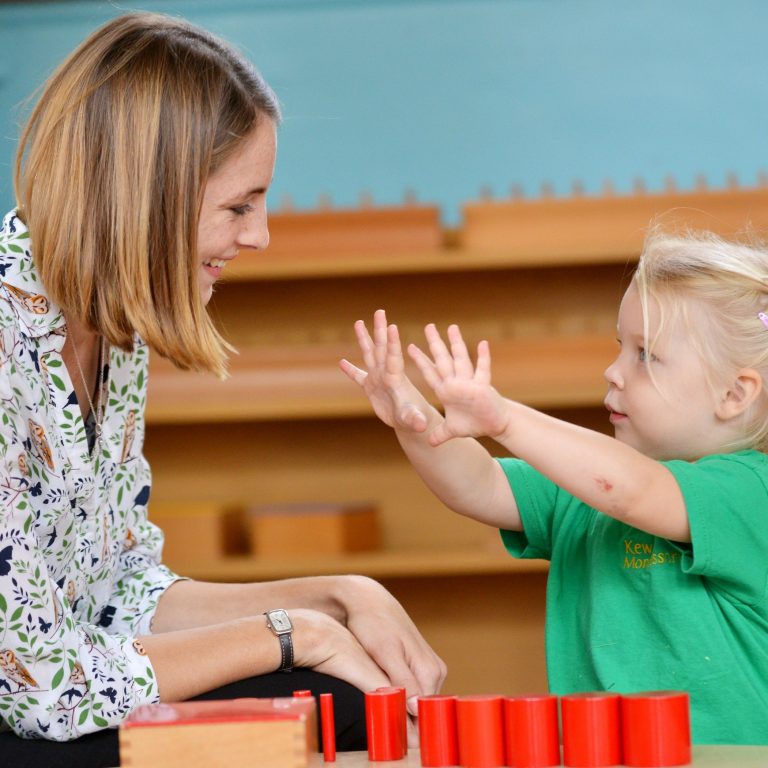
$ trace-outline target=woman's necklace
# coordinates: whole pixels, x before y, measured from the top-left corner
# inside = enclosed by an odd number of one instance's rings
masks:
[[[96,395],[98,406],[98,411],[95,407],[90,394],[88,383],[84,374],[77,350],[77,345],[73,342],[72,347],[77,367],[83,384],[90,409],[90,413],[93,414],[95,435],[97,444],[101,443],[102,428],[104,413],[104,404],[101,391],[102,387],[102,376],[105,347],[105,342],[104,337],[101,337],[99,345],[99,352],[97,372],[97,390]]]

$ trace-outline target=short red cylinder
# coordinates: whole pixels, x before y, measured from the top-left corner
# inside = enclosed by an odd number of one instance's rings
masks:
[[[400,760],[405,756],[406,745],[403,739],[401,697],[397,690],[385,690],[365,692],[366,725],[368,744],[368,756],[370,761],[381,761]]]
[[[293,697],[309,697],[314,696],[310,690],[302,689],[291,692]]]
[[[441,768],[445,766],[455,766],[459,764],[456,707],[456,696],[433,695],[418,697],[418,723],[421,761],[421,765],[430,768]]]
[[[459,758],[459,764],[465,768],[491,768],[505,765],[505,751],[503,721],[503,701],[501,696],[483,695],[457,697],[456,705]]]
[[[689,705],[688,693],[676,691],[655,691],[623,695],[621,699],[621,705],[623,761],[626,766],[675,766],[688,764],[691,760],[691,747]]]
[[[557,697],[552,695],[507,696],[504,700],[504,721],[506,752],[506,764],[515,768],[541,768],[560,765],[560,752]]]
[[[560,700],[561,706],[563,745],[563,761],[565,766],[596,768],[602,766],[614,766],[622,763],[621,748],[620,696],[599,691],[562,696]]]

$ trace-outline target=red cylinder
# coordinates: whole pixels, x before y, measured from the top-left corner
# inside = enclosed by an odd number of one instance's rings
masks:
[[[306,689],[297,690],[292,692],[292,697],[310,697],[313,695],[311,691]]]
[[[421,759],[421,765],[430,768],[438,768],[446,766],[455,766],[459,764],[457,731],[456,696],[433,695],[418,697],[418,723]]]
[[[459,755],[459,764],[465,768],[491,768],[505,765],[505,751],[503,721],[503,701],[501,696],[486,695],[458,696],[456,706]]]
[[[320,700],[321,725],[323,754],[325,762],[335,762],[336,756],[335,721],[333,703],[333,695],[330,693],[321,693],[319,698]]]
[[[585,767],[612,766],[621,764],[620,695],[602,692],[589,692],[562,696],[560,700],[561,705],[564,766]]]
[[[397,692],[400,709],[400,714],[399,718],[401,726],[404,751],[407,752],[408,739],[407,736],[407,712],[406,689],[403,687],[381,687],[376,690],[378,691],[389,692]]]
[[[552,695],[509,696],[504,699],[504,720],[506,751],[506,764],[515,768],[540,768],[560,765],[560,751],[557,697]]]
[[[406,745],[403,740],[401,698],[397,690],[387,691],[370,691],[365,693],[366,723],[368,746],[368,756],[370,761],[383,761],[400,760],[405,756]]]
[[[621,697],[623,759],[626,766],[675,766],[688,764],[691,760],[691,745],[689,711],[689,697],[687,693],[675,691],[656,691],[625,695]]]

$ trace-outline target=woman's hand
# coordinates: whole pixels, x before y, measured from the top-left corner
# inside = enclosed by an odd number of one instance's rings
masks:
[[[354,326],[366,370],[359,368],[345,359],[340,361],[340,367],[350,379],[360,385],[378,417],[390,427],[424,433],[428,422],[427,413],[430,407],[419,391],[406,376],[404,368],[404,359],[397,325],[388,325],[384,309],[374,312],[372,339],[363,320],[358,320]]]
[[[498,439],[509,428],[510,412],[507,401],[491,385],[491,359],[488,341],[481,341],[478,345],[476,367],[472,362],[458,325],[449,326],[447,332],[450,349],[446,345],[433,323],[425,327],[425,333],[431,357],[414,345],[410,345],[408,351],[427,382],[443,405],[445,414],[444,421],[429,434],[430,445],[437,446],[455,437],[472,437],[487,436]]]
[[[345,625],[389,679],[389,685],[405,687],[409,711],[415,715],[417,711],[416,697],[439,693],[447,672],[446,666],[428,644],[398,601],[382,585],[370,578],[361,576],[349,576],[343,589],[342,602],[346,612]]]
[[[293,626],[294,666],[311,669],[346,681],[363,691],[374,690],[379,687],[392,685],[389,678],[373,660],[350,630],[327,614],[316,610],[294,608],[289,611]]]

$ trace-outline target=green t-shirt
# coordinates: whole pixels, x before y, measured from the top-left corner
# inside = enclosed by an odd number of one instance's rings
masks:
[[[547,589],[546,630],[547,665],[550,689],[557,694],[601,690],[623,693],[657,690],[682,690],[690,693],[693,743],[768,744],[768,456],[752,450],[733,454],[710,456],[693,463],[681,461],[663,462],[675,477],[683,493],[689,517],[692,544],[677,544],[631,527],[597,511],[570,495],[524,462],[513,459],[500,459],[519,507],[525,533],[500,532],[506,547],[513,556],[551,560]]]

